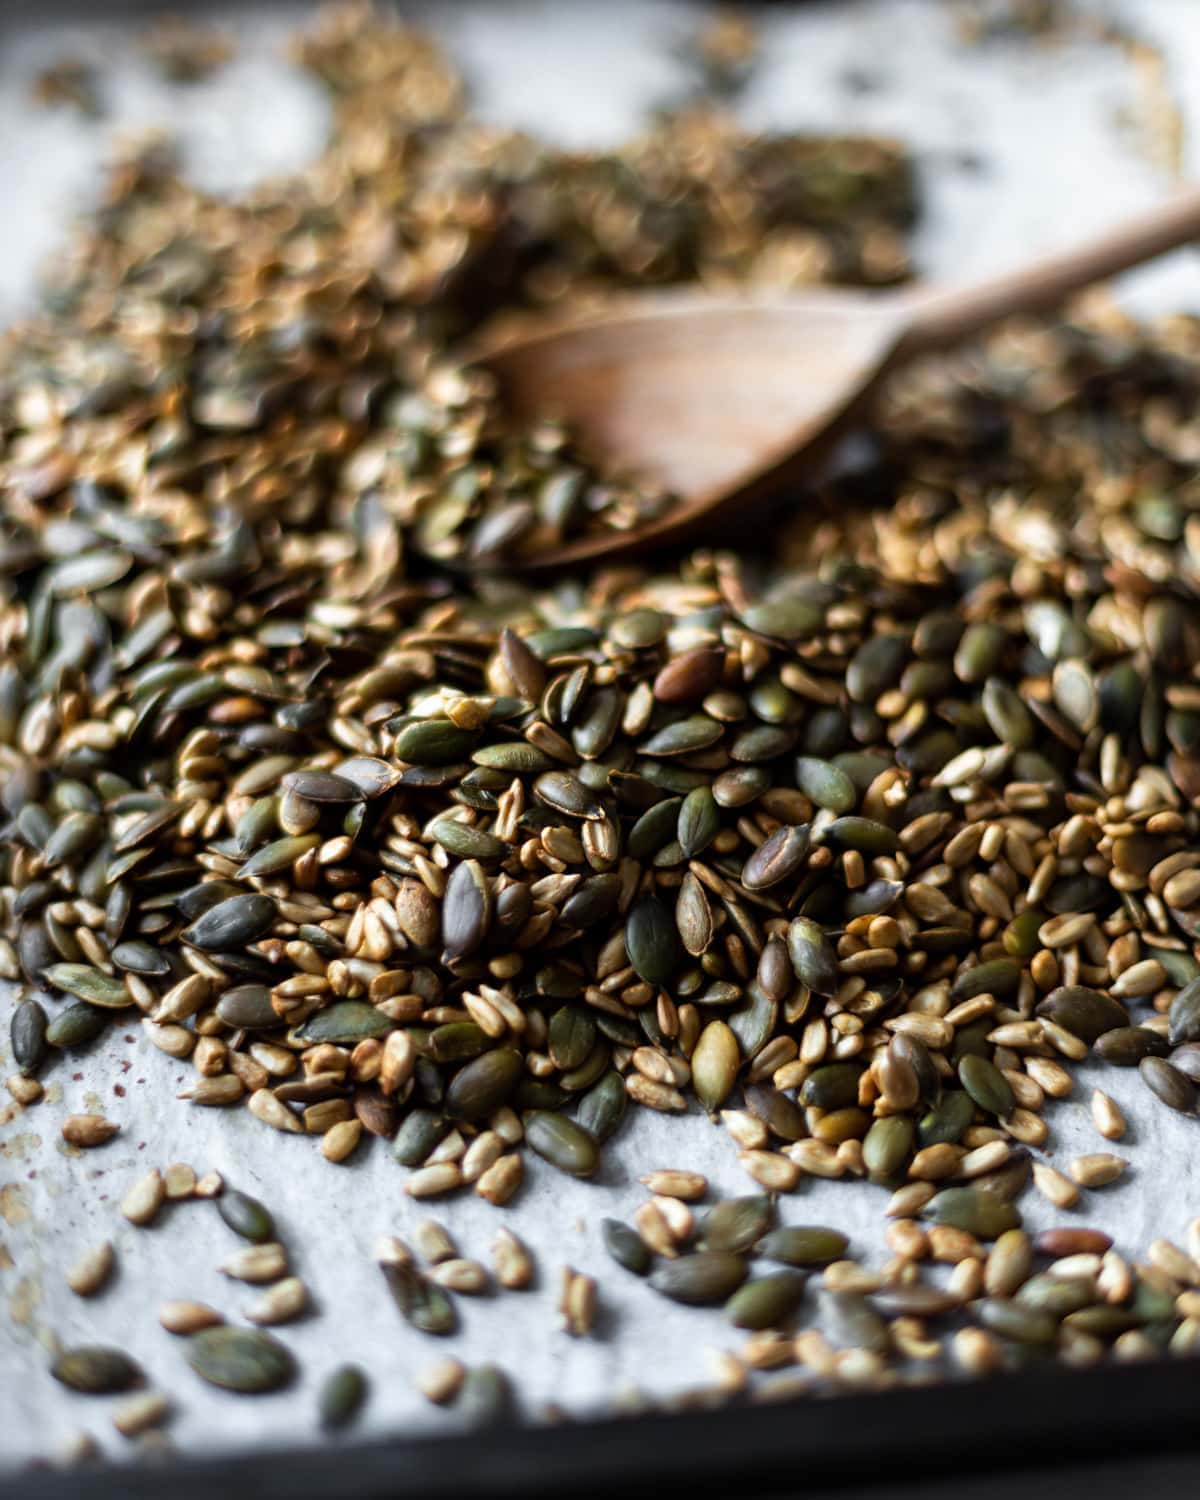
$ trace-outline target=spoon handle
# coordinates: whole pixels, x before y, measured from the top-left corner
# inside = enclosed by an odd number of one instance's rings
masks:
[[[1138,215],[1082,246],[1048,255],[1033,264],[966,287],[915,294],[911,317],[895,353],[902,358],[951,345],[1010,315],[1051,309],[1071,292],[1153,258],[1200,237],[1200,188],[1188,187],[1148,213]]]

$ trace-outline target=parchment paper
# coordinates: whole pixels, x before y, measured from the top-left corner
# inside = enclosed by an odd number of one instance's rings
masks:
[[[658,1166],[702,1167],[720,1194],[753,1191],[725,1134],[696,1113],[682,1120],[638,1111],[607,1153],[601,1179],[581,1185],[528,1157],[526,1185],[509,1209],[497,1210],[468,1194],[429,1206],[411,1201],[385,1143],[369,1142],[346,1167],[323,1162],[314,1139],[278,1136],[242,1111],[203,1111],[174,1100],[193,1072],[153,1050],[133,1024],[114,1027],[99,1046],[46,1072],[47,1097],[32,1108],[0,1107],[0,1465],[47,1453],[83,1426],[115,1457],[136,1451],[109,1424],[114,1401],[67,1394],[47,1374],[54,1341],[122,1344],[177,1403],[170,1437],[186,1451],[316,1441],[315,1392],[324,1374],[346,1359],[363,1364],[373,1385],[360,1433],[437,1428],[451,1421],[413,1390],[412,1376],[444,1351],[470,1362],[496,1361],[512,1374],[529,1414],[551,1399],[575,1414],[601,1409],[631,1384],[663,1397],[706,1381],[705,1347],[736,1349],[741,1339],[716,1312],[676,1308],[610,1263],[598,1242],[602,1216],[630,1217],[645,1195],[637,1175]],[[946,281],[980,275],[1157,201],[1170,186],[1147,159],[1128,120],[1140,109],[1136,74],[1113,46],[1013,41],[964,50],[941,0],[833,2],[763,12],[766,57],[742,110],[753,125],[893,131],[919,151],[924,209],[916,250],[928,276]],[[121,43],[127,28],[93,19],[77,24],[30,18],[0,37],[0,201],[6,205],[0,266],[0,320],[30,304],[33,268],[95,189],[109,131],[165,120],[182,137],[193,171],[209,185],[233,187],[301,162],[321,141],[324,108],[315,88],[277,62],[278,44],[306,7],[237,8],[226,17],[242,42],[237,60],[206,84],[168,88]],[[444,6],[428,16],[469,76],[479,113],[577,144],[617,140],[684,83],[676,50],[700,8],[682,4],[525,4]],[[302,1366],[296,1388],[254,1401],[206,1389],[186,1367],[182,1343],[157,1326],[157,1304],[175,1296],[210,1301],[234,1318],[254,1294],[214,1269],[239,1244],[207,1203],[170,1206],[150,1231],[127,1226],[116,1205],[137,1175],[178,1160],[213,1169],[270,1204],[319,1312],[281,1332]],[[1097,1080],[1120,1101],[1132,1124],[1122,1150],[1134,1164],[1122,1184],[1087,1194],[1074,1214],[1054,1212],[1031,1191],[1022,1206],[1033,1228],[1064,1219],[1108,1228],[1125,1254],[1140,1255],[1155,1235],[1179,1236],[1200,1209],[1199,1126],[1146,1099],[1134,1073],[1086,1067],[1071,1100],[1049,1108],[1053,1160],[1108,1147],[1091,1125],[1086,1103]],[[535,1290],[460,1301],[462,1334],[444,1343],[409,1330],[390,1303],[370,1250],[381,1233],[405,1234],[431,1211],[451,1227],[465,1253],[485,1259],[497,1226],[509,1223],[534,1249],[542,1272]],[[875,1264],[884,1257],[882,1188],[809,1179],[781,1205],[784,1222],[837,1224],[853,1234],[853,1250]],[[1132,0],[1087,10],[1119,15],[1170,53],[1172,84],[1193,118],[1199,101],[1183,87],[1200,75],[1200,13],[1176,0]],[[75,50],[98,58],[111,116],[99,130],[66,111],[32,111],[26,103],[30,74],[56,56]],[[1196,308],[1195,255],[1181,253],[1128,279],[1122,288],[1141,310]],[[556,1327],[557,1280],[564,1262],[600,1278],[602,1313],[595,1337],[575,1341]],[[63,1274],[82,1249],[106,1237],[117,1245],[119,1273],[102,1296],[85,1303],[68,1292]],[[58,1129],[67,1113],[98,1109],[123,1126],[114,1143],[86,1154],[64,1147]],[[0,1074],[6,1074],[10,988],[0,999]]]

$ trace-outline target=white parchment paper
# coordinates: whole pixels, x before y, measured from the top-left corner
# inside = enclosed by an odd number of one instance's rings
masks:
[[[593,1183],[578,1184],[530,1157],[524,1189],[506,1211],[467,1195],[431,1207],[411,1201],[385,1143],[369,1142],[346,1167],[324,1163],[313,1139],[278,1136],[242,1111],[201,1111],[174,1100],[193,1072],[152,1049],[134,1024],[114,1027],[98,1047],[47,1072],[47,1097],[29,1110],[0,1105],[0,1465],[45,1453],[83,1426],[114,1455],[133,1451],[108,1422],[114,1402],[71,1396],[50,1379],[48,1350],[58,1341],[124,1345],[177,1403],[170,1436],[186,1451],[315,1441],[315,1392],[324,1374],[348,1359],[369,1369],[373,1389],[361,1433],[437,1428],[449,1420],[413,1391],[412,1376],[442,1351],[509,1370],[529,1412],[552,1400],[579,1414],[602,1407],[625,1385],[668,1396],[707,1379],[703,1350],[740,1343],[719,1314],[669,1305],[609,1262],[598,1241],[602,1216],[630,1216],[645,1196],[637,1175],[657,1166],[701,1166],[721,1194],[752,1191],[727,1136],[696,1113],[682,1120],[635,1112]],[[752,125],[891,131],[912,143],[920,160],[924,209],[916,252],[929,277],[948,281],[982,275],[1149,205],[1170,189],[1136,141],[1139,83],[1129,61],[1110,45],[1007,41],[964,50],[941,0],[831,1],[763,12],[766,58],[743,103]],[[232,8],[227,19],[242,43],[237,60],[207,83],[169,89],[135,59],[122,26],[95,19],[96,4],[78,24],[36,20],[29,6],[19,27],[0,33],[0,321],[30,304],[34,268],[95,190],[111,130],[166,121],[181,136],[192,170],[209,185],[232,188],[303,161],[320,143],[325,115],[317,89],[278,62],[278,44],[307,7]],[[701,8],[682,4],[466,4],[424,10],[468,75],[480,114],[576,144],[617,140],[683,84],[676,49]],[[168,1297],[200,1298],[234,1318],[254,1294],[214,1269],[239,1243],[203,1202],[169,1207],[152,1230],[133,1230],[116,1208],[135,1176],[177,1160],[212,1169],[267,1202],[317,1303],[317,1314],[283,1331],[303,1370],[295,1389],[251,1401],[205,1389],[186,1367],[182,1344],[157,1326],[156,1307]],[[1074,1097],[1049,1109],[1053,1160],[1107,1147],[1092,1127],[1086,1104],[1095,1080],[1119,1100],[1132,1125],[1122,1149],[1134,1165],[1121,1185],[1088,1194],[1072,1215],[1054,1213],[1031,1192],[1022,1205],[1033,1228],[1063,1219],[1106,1227],[1130,1255],[1161,1234],[1178,1237],[1200,1209],[1199,1127],[1144,1098],[1135,1074],[1082,1069]],[[498,1224],[509,1223],[535,1251],[542,1273],[534,1290],[459,1301],[463,1332],[448,1345],[413,1333],[391,1305],[369,1252],[381,1233],[405,1234],[430,1210],[451,1227],[465,1253],[485,1258]],[[1200,11],[1177,0],[1131,0],[1087,9],[1119,16],[1169,53],[1172,86],[1192,120],[1200,104]],[[837,1224],[852,1233],[854,1250],[876,1264],[884,1257],[881,1188],[808,1180],[782,1204],[785,1222]],[[110,116],[101,128],[26,103],[30,74],[67,50],[97,57]],[[1195,254],[1182,252],[1127,279],[1122,289],[1142,311],[1198,306]],[[564,1262],[601,1277],[603,1310],[595,1338],[574,1341],[556,1328],[557,1278]],[[116,1243],[119,1273],[102,1296],[85,1303],[68,1292],[63,1275],[82,1249],[105,1237]],[[58,1136],[64,1116],[95,1108],[123,1126],[116,1141],[91,1153],[71,1152]],[[0,1075],[6,1073],[10,990],[0,997]]]

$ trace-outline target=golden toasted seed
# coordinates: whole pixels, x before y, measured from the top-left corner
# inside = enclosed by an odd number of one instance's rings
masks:
[[[767,1126],[755,1116],[744,1110],[723,1110],[720,1114],[721,1121],[737,1145],[748,1150],[760,1149],[767,1144],[769,1137]]]
[[[500,1228],[492,1245],[492,1259],[497,1279],[502,1287],[508,1290],[525,1290],[532,1284],[534,1273],[534,1264],[532,1256],[526,1245],[511,1231],[506,1228]]]
[[[417,1224],[412,1233],[413,1242],[419,1255],[432,1265],[457,1257],[460,1253],[456,1244],[449,1232],[440,1221],[433,1219],[424,1219]]]
[[[1085,1189],[1105,1186],[1117,1180],[1123,1173],[1128,1165],[1128,1160],[1109,1153],[1090,1153],[1073,1158],[1069,1166],[1069,1173],[1074,1182]]]
[[[307,1287],[300,1278],[294,1276],[283,1279],[273,1284],[255,1300],[244,1308],[244,1315],[249,1321],[260,1325],[269,1326],[290,1322],[303,1315],[308,1309],[310,1300]]]
[[[673,1169],[662,1169],[643,1175],[639,1180],[655,1194],[689,1202],[703,1199],[708,1189],[708,1180],[703,1174]]]
[[[77,1296],[86,1297],[95,1295],[106,1285],[115,1266],[115,1253],[111,1242],[104,1241],[82,1255],[69,1270],[66,1277],[68,1286]]]
[[[13,1074],[6,1079],[6,1087],[11,1096],[18,1104],[26,1107],[37,1102],[43,1097],[44,1091],[43,1087],[37,1079],[19,1074]]]
[[[1165,1272],[1176,1281],[1189,1286],[1200,1286],[1200,1264],[1174,1243],[1164,1238],[1158,1238],[1151,1243],[1148,1249],[1148,1256],[1152,1265]]]
[[[166,1192],[164,1180],[161,1173],[155,1169],[137,1181],[121,1201],[120,1211],[129,1222],[139,1227],[147,1227],[154,1222],[165,1200]]]
[[[751,1178],[761,1186],[772,1192],[789,1192],[797,1185],[802,1171],[796,1163],[779,1153],[767,1150],[739,1152],[738,1161]]]
[[[458,1395],[466,1374],[466,1367],[457,1359],[448,1356],[438,1360],[419,1373],[415,1383],[417,1388],[432,1404],[448,1405]]]
[[[500,1158],[503,1153],[505,1143],[499,1133],[494,1130],[487,1130],[478,1135],[467,1148],[461,1160],[461,1168],[464,1182],[469,1184],[476,1183]]]
[[[430,1279],[449,1290],[466,1295],[476,1295],[486,1292],[489,1287],[488,1271],[477,1261],[462,1256],[439,1261],[429,1272]]]
[[[1034,1183],[1037,1188],[1048,1201],[1060,1208],[1071,1208],[1078,1202],[1079,1196],[1078,1188],[1070,1179],[1046,1163],[1035,1163],[1032,1170]]]
[[[1099,1089],[1093,1091],[1091,1103],[1092,1118],[1100,1134],[1110,1140],[1120,1140],[1126,1132],[1126,1121],[1120,1108],[1114,1099]]]
[[[727,1351],[709,1348],[704,1352],[713,1372],[713,1378],[718,1389],[730,1395],[740,1393],[748,1387],[749,1375],[746,1367],[740,1359]]]
[[[167,1167],[163,1174],[165,1194],[168,1201],[183,1201],[195,1195],[197,1187],[197,1178],[193,1169],[186,1164],[176,1163]]]
[[[231,1278],[253,1284],[267,1284],[287,1275],[289,1260],[286,1248],[280,1242],[268,1242],[250,1246],[236,1253],[218,1267],[221,1273]]]
[[[1012,1297],[1032,1274],[1034,1262],[1033,1244],[1028,1234],[1023,1229],[1015,1228],[1003,1232],[997,1239],[988,1255],[984,1270],[984,1286],[989,1297]]]
[[[61,1129],[62,1138],[69,1144],[82,1148],[92,1148],[103,1144],[112,1139],[120,1130],[120,1126],[98,1114],[82,1114],[69,1116],[64,1120]]]
[[[793,1363],[796,1357],[793,1340],[787,1334],[769,1330],[753,1334],[741,1348],[741,1360],[752,1369],[763,1370],[777,1369]]]
[[[523,1159],[516,1153],[510,1153],[501,1157],[482,1174],[475,1185],[477,1194],[497,1206],[507,1203],[517,1191],[523,1179]]]
[[[171,1409],[170,1401],[164,1393],[152,1389],[131,1396],[119,1406],[113,1414],[113,1425],[122,1436],[132,1438],[162,1424],[167,1418]]]
[[[361,1121],[356,1118],[342,1121],[329,1128],[322,1136],[321,1153],[326,1160],[335,1163],[341,1163],[349,1157],[358,1145],[362,1137],[363,1129]]]
[[[825,1269],[823,1275],[823,1283],[830,1291],[862,1294],[866,1295],[880,1290],[885,1285],[883,1275],[849,1260],[831,1262]]]
[[[669,1259],[677,1257],[679,1252],[676,1238],[658,1200],[652,1200],[639,1206],[634,1215],[634,1222],[638,1233],[645,1244],[652,1251]]]
[[[219,1197],[224,1188],[224,1183],[220,1173],[215,1171],[209,1171],[198,1178],[195,1185],[194,1196],[203,1199],[209,1199]]]
[[[594,1279],[566,1265],[563,1269],[560,1287],[559,1309],[561,1328],[573,1337],[584,1337],[591,1333],[594,1326],[597,1307],[597,1285]]]
[[[462,1185],[462,1172],[457,1162],[445,1161],[413,1171],[405,1183],[405,1192],[411,1197],[419,1199],[436,1196],[455,1190]]]
[[[937,1190],[933,1183],[919,1181],[902,1185],[891,1195],[885,1213],[889,1218],[908,1218],[917,1213],[934,1197]]]
[[[264,1087],[251,1094],[247,1107],[257,1119],[275,1129],[284,1133],[302,1134],[305,1128],[302,1122],[292,1110],[268,1089]]]
[[[1004,1368],[1004,1353],[1000,1342],[985,1330],[977,1328],[963,1328],[954,1334],[951,1343],[954,1359],[964,1370],[973,1375],[980,1376],[996,1372]]]
[[[165,1302],[159,1308],[159,1320],[162,1327],[172,1334],[189,1335],[202,1329],[222,1325],[225,1319],[217,1310],[206,1304],[194,1301],[178,1300]]]

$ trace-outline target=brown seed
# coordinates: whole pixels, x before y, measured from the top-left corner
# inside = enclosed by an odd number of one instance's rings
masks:
[[[83,1148],[92,1148],[103,1144],[114,1137],[120,1131],[120,1126],[107,1120],[104,1116],[97,1114],[68,1115],[61,1128],[62,1137],[69,1144]]]

